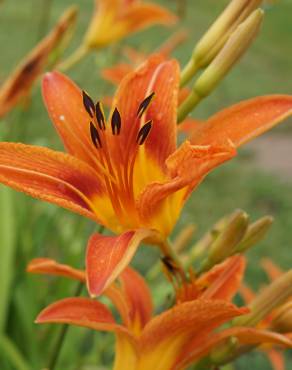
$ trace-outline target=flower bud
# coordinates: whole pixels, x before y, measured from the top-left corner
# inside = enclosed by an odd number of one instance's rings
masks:
[[[242,253],[244,252],[260,241],[265,237],[271,226],[273,222],[273,217],[269,216],[264,216],[255,222],[250,225],[249,226],[245,235],[241,242],[237,245],[235,252],[238,253]]]
[[[236,27],[242,22],[256,9],[262,4],[262,0],[232,0],[229,4],[201,39],[196,46],[193,53],[193,59],[196,64],[203,68],[209,64],[214,59]]]
[[[229,256],[233,254],[236,246],[241,241],[245,234],[248,226],[249,217],[245,212],[241,210],[236,210],[231,216],[229,220],[223,230],[212,244],[210,247],[209,253],[206,261],[203,267],[204,270],[208,269],[214,265],[222,261]]]
[[[292,332],[292,301],[290,300],[282,306],[280,307],[275,316],[275,317],[272,321],[271,326],[272,330],[282,333],[288,333]]]
[[[216,86],[224,77],[246,51],[250,46],[252,42],[258,33],[262,22],[264,13],[261,9],[257,9],[243,22],[236,28],[229,38],[224,46],[216,57],[199,78],[195,84],[194,89],[193,88],[195,94],[201,97],[206,96],[212,92]]]
[[[241,326],[255,326],[263,319],[273,310],[277,308],[286,302],[288,298],[292,295],[292,270],[288,271],[275,280],[256,297],[249,306],[251,312],[248,314],[234,320],[234,325]]]
[[[196,242],[196,244],[191,247],[188,254],[188,263],[192,263],[205,254],[206,254],[210,247],[224,229],[227,223],[230,219],[230,215],[226,215],[217,221],[211,228],[211,229],[206,232],[200,240]]]

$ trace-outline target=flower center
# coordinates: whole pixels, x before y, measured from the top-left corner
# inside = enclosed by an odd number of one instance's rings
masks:
[[[98,163],[98,170],[101,170],[106,190],[114,211],[118,218],[123,222],[130,217],[132,220],[138,217],[135,205],[134,182],[134,172],[136,160],[139,153],[139,149],[145,142],[151,130],[153,124],[152,120],[145,121],[145,113],[151,102],[154,95],[153,93],[146,97],[140,104],[137,111],[135,121],[127,130],[127,141],[120,139],[123,128],[121,114],[117,108],[114,109],[110,119],[110,131],[107,126],[103,109],[100,102],[94,103],[87,93],[83,92],[83,104],[90,118],[89,125],[89,132],[92,143],[96,150]]]

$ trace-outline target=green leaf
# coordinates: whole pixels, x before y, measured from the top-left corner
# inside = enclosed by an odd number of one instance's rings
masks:
[[[0,336],[3,332],[7,316],[8,307],[10,302],[10,289],[14,273],[13,268],[13,263],[16,245],[15,240],[15,235],[16,231],[14,215],[12,190],[1,185],[0,192],[0,283],[1,281],[0,288]]]
[[[29,367],[22,355],[12,341],[7,337],[3,335],[0,338],[0,350],[1,356],[5,357],[15,370],[29,370]]]

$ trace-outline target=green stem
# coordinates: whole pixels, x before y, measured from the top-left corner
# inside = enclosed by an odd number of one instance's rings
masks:
[[[15,370],[29,370],[30,366],[27,363],[25,359],[14,343],[6,336],[5,337],[4,335],[0,337],[0,346],[1,354],[3,354],[3,359],[5,355],[5,358],[8,360]]]
[[[69,326],[66,324],[62,326],[57,339],[56,344],[52,353],[48,368],[50,370],[54,370],[55,367],[57,363],[63,345],[68,331]],[[74,296],[77,297],[82,293],[83,285],[84,287],[84,282],[79,282],[76,288],[76,290]],[[101,224],[98,230],[98,233],[102,234],[104,230],[104,226],[102,225]]]
[[[180,83],[180,87],[184,87],[195,75],[198,72],[199,68],[198,66],[192,58],[183,69],[181,73]]]
[[[89,51],[88,48],[82,45],[74,51],[69,57],[59,64],[57,66],[58,69],[62,71],[66,71],[71,68],[83,58],[88,52]]]
[[[179,106],[178,113],[178,123],[182,122],[195,107],[199,104],[202,99],[203,98],[194,91],[193,90],[183,103]]]
[[[66,324],[62,326],[53,351],[49,363],[48,369],[51,370],[55,369],[56,366],[65,340],[69,327],[70,326]],[[76,290],[74,296],[77,297],[81,294],[84,284],[84,282],[79,282],[76,288]]]
[[[43,0],[41,14],[39,21],[38,29],[37,34],[37,41],[41,40],[42,38],[46,34],[48,27],[50,19],[51,12],[53,0]]]

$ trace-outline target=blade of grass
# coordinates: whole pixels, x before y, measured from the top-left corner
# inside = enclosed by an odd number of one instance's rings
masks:
[[[0,336],[3,331],[5,326],[8,308],[10,301],[10,288],[14,273],[13,268],[13,263],[16,246],[15,239],[15,235],[16,231],[13,204],[13,195],[11,190],[5,187],[1,187],[0,190],[0,282],[1,280],[0,289]]]
[[[12,366],[13,369],[18,370],[29,370],[30,368],[26,362],[22,355],[14,344],[7,336],[3,335],[0,338],[0,350],[1,356],[5,357],[9,362]]]

